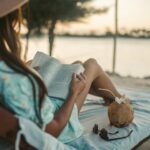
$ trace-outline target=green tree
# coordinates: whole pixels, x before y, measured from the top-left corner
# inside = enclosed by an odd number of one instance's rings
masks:
[[[88,5],[94,0],[41,0],[30,0],[30,11],[28,16],[27,12],[24,16],[27,21],[28,25],[28,32],[27,37],[29,37],[29,34],[32,32],[41,33],[41,29],[43,28],[48,30],[49,46],[49,54],[52,55],[53,46],[55,35],[54,33],[56,25],[58,21],[63,22],[80,21],[83,19],[88,17],[93,14],[104,13],[108,11],[108,8],[101,8],[97,9]]]

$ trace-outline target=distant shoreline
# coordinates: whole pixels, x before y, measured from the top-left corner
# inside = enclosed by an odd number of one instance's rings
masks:
[[[106,35],[108,34],[100,35],[96,35],[88,34],[90,35],[82,34],[84,35],[72,34],[57,34],[54,36],[59,37],[68,37],[83,38],[114,38],[114,35],[112,34]],[[118,38],[122,38],[135,39],[150,39],[150,35],[148,36],[140,36],[126,35],[122,35],[121,34],[117,35]],[[48,35],[46,33],[43,33],[39,34],[33,34],[30,36],[31,38],[34,37],[42,37]],[[26,35],[25,34],[21,34],[21,38],[26,38]]]
[[[62,37],[75,37],[79,38],[77,37],[90,38],[114,38],[114,37],[113,33],[112,35],[82,35],[68,34],[61,34],[63,35],[59,34],[55,36]],[[148,37],[144,36],[139,36],[125,35],[127,36],[121,35],[116,36],[119,38],[123,38],[138,39],[150,39],[150,36],[146,36]]]

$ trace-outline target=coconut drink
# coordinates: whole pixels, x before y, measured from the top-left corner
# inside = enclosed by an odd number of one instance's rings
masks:
[[[115,99],[116,100],[112,102],[108,107],[108,115],[111,125],[114,125],[115,127],[119,127],[118,128],[127,126],[132,122],[134,118],[134,114],[133,109],[127,98],[123,96],[123,97],[120,98],[120,99],[116,97]]]

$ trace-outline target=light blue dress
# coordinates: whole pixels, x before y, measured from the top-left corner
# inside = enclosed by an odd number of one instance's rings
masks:
[[[37,124],[39,124],[39,122],[37,117],[35,113],[34,106],[32,90],[32,88],[31,84],[29,80],[26,76],[16,73],[10,68],[2,61],[0,61],[0,96],[2,99],[0,102],[6,107],[12,111],[16,114],[22,116],[31,120]],[[69,142],[79,137],[83,134],[83,128],[78,119],[78,112],[77,107],[75,104],[69,121],[64,129],[58,138],[61,141],[65,143]],[[52,121],[54,116],[54,113],[59,110],[63,103],[63,101],[59,99],[54,97],[50,97],[46,96],[43,103],[41,111],[42,117],[44,124],[42,125],[46,125]]]

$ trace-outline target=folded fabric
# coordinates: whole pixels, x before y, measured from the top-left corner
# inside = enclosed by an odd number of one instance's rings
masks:
[[[20,131],[18,132],[16,141],[15,150],[19,150],[19,146],[21,134],[22,135],[25,137],[27,143],[38,150],[75,150],[75,148],[71,147],[66,145],[61,142],[60,142],[55,138],[49,134],[46,133],[39,128],[36,124],[29,120],[19,116],[17,116],[17,117],[19,121]]]

